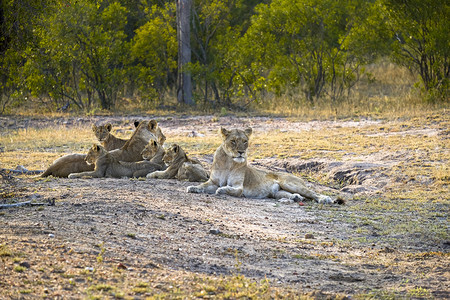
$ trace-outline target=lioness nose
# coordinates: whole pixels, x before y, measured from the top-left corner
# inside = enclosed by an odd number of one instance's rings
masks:
[[[239,151],[237,152],[241,155],[245,153],[245,151]]]

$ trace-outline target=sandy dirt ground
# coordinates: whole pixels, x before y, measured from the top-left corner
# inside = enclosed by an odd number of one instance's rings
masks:
[[[190,183],[173,180],[99,179],[58,179],[37,180],[28,176],[17,176],[12,179],[3,179],[2,188],[13,188],[23,201],[30,200],[54,205],[20,207],[0,210],[0,243],[13,252],[21,253],[15,261],[7,260],[5,253],[0,264],[0,289],[11,289],[10,293],[3,293],[1,297],[24,298],[42,295],[50,297],[77,298],[77,293],[91,285],[79,272],[89,272],[93,266],[100,270],[98,258],[101,254],[105,264],[122,267],[128,274],[129,284],[145,280],[153,273],[162,269],[169,272],[188,272],[213,276],[241,274],[250,279],[261,280],[267,278],[273,286],[286,287],[303,292],[320,291],[352,297],[359,294],[393,293],[415,297],[407,291],[415,290],[418,297],[444,299],[450,297],[449,242],[422,236],[401,235],[381,238],[376,229],[359,230],[362,224],[353,222],[354,218],[373,218],[362,209],[364,201],[379,194],[394,179],[380,171],[408,158],[408,153],[381,152],[355,160],[335,162],[328,159],[303,160],[292,158],[284,160],[265,158],[252,162],[258,167],[293,172],[307,168],[321,172],[333,172],[342,177],[361,177],[357,185],[350,182],[339,191],[316,183],[308,183],[313,189],[346,195],[350,198],[345,205],[321,205],[310,202],[282,204],[272,199],[251,199],[211,195],[186,193],[186,188]],[[294,122],[283,119],[226,117],[211,123],[211,117],[182,118],[162,118],[159,122],[165,134],[215,135],[219,126],[233,127],[252,126],[256,132],[275,129],[299,132],[320,128],[364,127],[380,122],[371,120],[339,122]],[[134,117],[104,117],[100,119],[81,118],[41,120],[4,120],[3,126],[69,126],[86,123],[111,121],[116,124],[125,123]],[[424,128],[414,134],[440,134],[441,130]],[[392,218],[409,218],[408,214],[391,213]],[[25,265],[25,272],[12,271],[18,265]],[[104,282],[115,282],[114,276],[105,275]],[[29,288],[27,282],[44,282]],[[212,160],[212,155],[201,158],[207,163]],[[146,296],[134,293],[133,297],[138,299]],[[160,283],[155,289],[165,289]],[[389,210],[378,214],[389,215]],[[28,294],[24,289],[32,289]]]

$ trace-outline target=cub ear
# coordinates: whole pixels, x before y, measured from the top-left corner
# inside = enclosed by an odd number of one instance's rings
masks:
[[[100,151],[100,146],[98,145],[96,145],[96,151]]]
[[[230,133],[231,132],[226,129],[222,127],[220,128],[220,132],[221,134],[223,139],[226,139]]]
[[[156,147],[157,146],[157,142],[156,141],[152,139],[151,141],[150,141],[152,146]]]
[[[140,123],[140,122],[136,120],[135,122],[134,120],[134,125],[136,129],[139,125]]]
[[[150,120],[148,125],[148,129],[152,131],[155,130],[158,125],[156,120]]]
[[[112,126],[109,122],[107,125],[106,123],[106,128],[108,131],[109,133],[111,131],[112,127]]]
[[[172,150],[176,153],[180,152],[179,151],[179,146],[176,144],[175,143],[172,147]]]
[[[250,137],[252,133],[252,129],[253,128],[249,127],[245,129],[244,132],[247,136],[248,137]]]

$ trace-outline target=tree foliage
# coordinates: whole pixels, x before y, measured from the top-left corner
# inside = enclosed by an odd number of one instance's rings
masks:
[[[386,21],[386,26],[391,33],[394,39],[392,50],[392,57],[399,63],[409,68],[420,75],[423,88],[431,99],[448,99],[450,68],[450,3],[445,0],[383,0],[381,3]]]
[[[196,105],[214,107],[244,105],[258,100],[267,93],[284,94],[288,91],[298,93],[313,104],[317,101],[338,102],[345,98],[365,71],[365,66],[385,55],[419,75],[420,82],[427,99],[448,99],[450,65],[449,67],[449,3],[443,0],[271,0],[193,0],[191,30],[192,63],[188,67],[193,79],[193,93]],[[4,0],[0,9],[0,114],[31,101],[45,104],[50,111],[70,105],[71,109],[89,110],[96,107],[107,109],[117,108],[125,98],[131,98],[143,105],[159,105],[173,97],[176,90],[178,55],[175,2],[166,0],[32,0],[28,1]]]

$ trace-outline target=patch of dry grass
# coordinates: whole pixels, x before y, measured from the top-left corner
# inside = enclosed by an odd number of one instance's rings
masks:
[[[299,118],[307,120],[312,119],[327,120],[335,118],[340,119],[346,118],[357,119],[363,116],[367,117],[391,119],[404,118],[412,118],[416,116],[426,117],[431,112],[438,112],[444,108],[449,108],[447,103],[425,103],[416,86],[417,79],[407,68],[396,65],[387,60],[385,60],[366,67],[367,75],[362,76],[350,93],[339,100],[333,101],[327,98],[316,100],[312,103],[306,100],[302,92],[297,90],[289,91],[284,95],[276,96],[269,94],[254,104],[255,110],[262,111],[266,113]]]
[[[2,256],[3,261],[2,265],[9,274],[0,285],[0,297],[14,298],[21,294],[29,294],[34,297],[55,298],[74,296],[86,299],[103,299],[107,298],[122,299],[132,299],[144,297],[148,299],[195,299],[200,298],[221,299],[314,299],[310,294],[284,287],[276,287],[268,279],[259,281],[250,279],[238,273],[227,276],[214,276],[180,270],[167,269],[147,260],[139,260],[135,262],[118,262],[110,257],[101,262],[92,254],[84,252],[75,251],[65,244],[59,244],[55,242],[45,242],[45,246],[37,244],[41,251],[36,251],[36,241],[27,240],[20,243],[14,240],[6,241],[6,245],[0,245],[0,249],[4,254],[9,243],[13,247],[20,245],[20,249],[8,248],[8,255]],[[21,255],[18,259],[12,255],[20,250]],[[120,257],[120,253],[109,253],[109,255]],[[30,267],[22,267],[23,262],[27,263]],[[145,270],[145,277],[140,273]],[[321,297],[327,295],[320,293]]]

